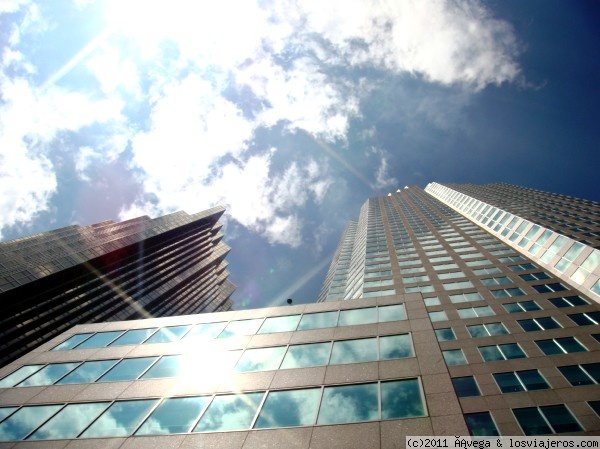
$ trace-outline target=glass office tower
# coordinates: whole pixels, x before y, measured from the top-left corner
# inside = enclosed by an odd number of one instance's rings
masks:
[[[222,242],[221,225],[218,221],[225,209],[218,207],[191,215],[179,212],[153,219],[144,216],[118,223],[107,221],[87,226],[71,226],[40,234],[0,243],[0,365],[5,364],[77,324],[227,310],[231,309],[230,296],[236,287],[228,280],[227,264],[224,259],[230,248]]]

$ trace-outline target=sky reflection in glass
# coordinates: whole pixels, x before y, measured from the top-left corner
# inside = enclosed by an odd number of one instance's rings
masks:
[[[68,339],[56,346],[51,350],[66,350],[71,349],[78,345],[92,335],[92,333],[83,333],[74,335]]]
[[[378,309],[379,316],[378,321],[381,322],[398,321],[407,319],[404,304],[396,304],[398,305],[383,306],[379,306]]]
[[[286,347],[280,346],[282,347],[259,348],[246,350],[238,362],[235,367],[235,371],[242,372],[274,370],[278,368],[285,353]]]
[[[74,363],[64,363],[48,365],[19,384],[19,386],[35,386],[52,385],[59,379],[79,365],[79,361]]]
[[[94,382],[109,369],[116,364],[117,360],[99,360],[97,361],[89,361],[82,364],[59,381],[56,384],[70,384]]]
[[[230,322],[227,326],[218,336],[218,338],[226,338],[235,336],[250,335],[255,334],[262,323],[264,319],[260,318],[259,319],[255,319],[235,321]]]
[[[150,328],[146,329],[138,329],[130,330],[112,342],[109,346],[119,346],[139,344],[143,342],[148,338],[155,332],[157,331],[157,328]]]
[[[334,327],[337,325],[338,315],[338,311],[331,311],[329,312],[324,312],[305,314],[303,315],[298,327],[298,330],[307,330]]]
[[[21,367],[0,381],[0,388],[7,388],[12,387],[20,382],[43,367],[45,365],[27,365]]]
[[[346,423],[375,420],[379,418],[378,401],[378,384],[350,385],[327,387],[324,390],[319,414],[317,424],[327,424]]]
[[[194,430],[196,432],[203,432],[233,430],[245,429],[249,428],[256,413],[258,407],[265,393],[263,391],[254,393],[216,396]]]
[[[101,382],[135,380],[159,357],[144,357],[140,358],[124,359],[116,365],[108,372],[97,381]]]
[[[143,379],[156,378],[168,378],[181,376],[184,372],[184,359],[182,355],[167,355],[169,356],[164,356],[147,371],[142,376]]]
[[[291,316],[270,317],[265,319],[265,320],[258,332],[258,334],[263,334],[270,333],[291,331],[295,331],[297,327],[300,320],[301,315],[289,315]]]
[[[333,346],[330,363],[335,364],[356,363],[361,362],[376,361],[378,356],[377,347],[377,338],[366,338],[368,339],[363,339],[340,341],[334,341]]]
[[[414,355],[410,334],[402,334],[404,335],[385,336],[379,338],[380,352],[380,360],[404,358],[409,357],[413,357]]]
[[[321,391],[319,387],[310,389],[283,391],[273,391],[269,393],[258,418],[254,428],[263,428],[305,426],[314,424],[318,408]]]
[[[389,382],[382,382],[381,387],[382,419],[398,419],[421,416],[425,416],[425,408],[420,389],[419,383],[417,379],[404,380]]]
[[[355,325],[375,323],[377,322],[377,308],[373,307],[369,308],[347,310],[340,311],[339,321],[338,325],[341,326]]]
[[[328,363],[329,357],[331,350],[331,342],[325,342],[323,343],[315,343],[299,345],[293,345],[289,347],[282,364],[280,368],[297,368],[327,365]]]
[[[63,405],[46,405],[42,406],[27,406],[20,409],[0,424],[0,441],[14,440],[18,440],[22,439],[60,409]]]
[[[82,435],[83,438],[129,436],[139,425],[142,420],[150,410],[158,401],[158,399],[151,399],[147,400],[142,400],[120,401],[113,403]]]
[[[33,440],[42,439],[60,439],[75,438],[95,419],[109,406],[110,402],[96,403],[69,404],[65,407],[28,438]]]
[[[189,330],[191,326],[171,326],[169,327],[161,328],[149,338],[145,342],[145,344],[162,343],[166,343],[180,340],[183,335]]]
[[[123,331],[113,331],[111,332],[103,332],[97,333],[76,347],[79,349],[84,349],[104,347],[106,346],[122,334],[123,334]]]
[[[215,323],[202,323],[197,325],[193,327],[191,331],[186,334],[183,338],[183,340],[194,339],[214,338],[221,332],[227,323],[225,322],[217,322]]]
[[[211,396],[202,396],[200,397],[186,397],[165,399],[144,423],[136,433],[136,435],[185,433],[189,431],[210,401]]]

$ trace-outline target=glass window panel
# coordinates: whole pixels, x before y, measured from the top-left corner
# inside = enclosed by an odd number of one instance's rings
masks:
[[[140,400],[118,401],[113,403],[80,437],[84,438],[130,436],[146,416],[159,400],[157,399],[148,399],[146,400]]]
[[[472,326],[467,326],[467,329],[471,337],[474,338],[486,337],[489,336],[489,335],[484,325],[470,325]]]
[[[435,331],[438,341],[447,341],[456,340],[456,337],[452,329],[453,328],[443,328],[441,329],[436,329]]]
[[[235,367],[235,371],[242,372],[274,370],[278,369],[286,350],[286,346],[281,346],[279,347],[255,348],[246,350],[238,362]]]
[[[123,359],[109,371],[98,380],[99,382],[118,381],[124,381],[137,379],[148,367],[158,359],[158,357],[146,357],[142,358]]]
[[[269,428],[303,426],[309,426],[315,423],[321,392],[320,388],[307,389],[284,391],[270,391],[253,428]]]
[[[0,383],[0,388],[8,388],[14,386],[28,377],[41,369],[45,365],[26,365],[21,367],[1,380]]]
[[[214,338],[221,332],[227,323],[228,322],[217,322],[215,323],[204,323],[198,324],[191,329],[191,331],[184,335],[183,340],[191,339],[195,339]]]
[[[429,298],[424,298],[424,302],[426,306],[431,307],[431,306],[440,305],[441,303],[440,299],[437,297],[427,297]]]
[[[542,351],[547,355],[563,354],[565,353],[559,345],[553,340],[537,340],[535,342]]]
[[[386,382],[381,382],[381,407],[382,419],[399,419],[423,416],[426,414],[425,407],[418,380],[416,378],[396,381]]]
[[[458,397],[480,396],[481,394],[476,382],[472,375],[463,377],[453,378],[452,381],[455,390]]]
[[[243,320],[235,321],[231,321],[226,327],[218,336],[218,338],[227,338],[235,336],[250,335],[255,334],[263,322],[263,317],[258,319]]]
[[[282,369],[289,368],[296,368],[327,365],[331,349],[331,342],[326,342],[322,343],[317,343],[298,345],[290,345],[281,366]]]
[[[62,439],[75,438],[94,420],[109,406],[110,402],[103,402],[99,403],[91,403],[69,404],[54,416],[28,438],[33,440],[50,439]]]
[[[263,392],[256,392],[252,393],[228,395],[217,395],[208,408],[195,428],[193,432],[212,432],[230,430],[241,430],[249,428],[256,414],[257,409],[265,393]]]
[[[533,407],[527,407],[529,408],[514,409],[513,412],[524,432],[526,436],[535,435],[551,434],[552,430],[548,425],[537,408]]]
[[[379,338],[380,354],[380,360],[404,358],[413,357],[414,355],[410,334],[404,334],[402,335],[384,336]]]
[[[527,319],[523,320],[518,320],[518,323],[525,332],[537,331],[541,330],[540,326],[532,319]]]
[[[278,332],[295,331],[297,327],[300,320],[301,315],[293,315],[289,316],[271,317],[265,319],[265,320],[258,332],[260,334],[273,333]]]
[[[333,346],[330,363],[335,364],[355,363],[373,361],[377,360],[377,338],[368,338],[363,339],[340,341],[334,341]]]
[[[19,386],[33,386],[52,385],[61,378],[79,365],[79,361],[74,363],[66,363],[50,364],[48,365],[19,384]]]
[[[432,312],[428,312],[429,317],[432,322],[444,321],[448,320],[448,318],[445,311],[436,311]]]
[[[545,380],[537,370],[526,370],[517,372],[517,374],[521,380],[528,390],[532,390],[549,389],[549,386]]]
[[[489,323],[485,324],[486,327],[490,335],[496,336],[497,335],[501,335],[508,334],[508,332],[504,326],[503,324],[498,322],[499,323]]]
[[[1,421],[12,413],[19,408],[17,407],[4,407],[0,408],[0,421]]]
[[[550,424],[556,433],[573,432],[577,432],[583,430],[569,411],[565,405],[559,404],[561,405],[546,406],[540,407],[541,411],[550,423]]]
[[[519,303],[525,311],[541,310],[541,308],[533,301],[524,301]]]
[[[536,320],[541,327],[545,330],[553,329],[562,327],[551,317],[538,317],[540,318],[536,318]]]
[[[72,349],[84,341],[88,338],[94,334],[92,333],[85,333],[79,334],[74,335],[68,339],[53,348],[52,350],[65,350]]]
[[[161,328],[143,343],[147,344],[160,343],[164,343],[176,341],[180,340],[183,335],[192,327],[188,325],[186,326],[172,326]]]
[[[160,378],[165,378],[178,377],[185,373],[184,358],[182,355],[168,355],[162,357],[147,371],[142,375],[141,379]]]
[[[137,329],[129,330],[112,342],[109,346],[119,346],[140,344],[150,337],[153,333],[157,331],[157,328],[149,328],[147,329]]]
[[[596,382],[600,383],[600,363],[591,363],[589,364],[584,364],[583,367],[589,375],[591,375],[596,381]]]
[[[113,331],[109,332],[101,332],[97,333],[77,346],[77,349],[98,348],[106,346],[122,334],[123,334],[123,331]]]
[[[504,357],[497,346],[486,346],[478,348],[481,355],[484,360],[490,362],[488,361],[504,360]]]
[[[377,321],[377,307],[371,307],[369,308],[342,310],[340,311],[339,322],[338,326],[354,325],[376,323]]]
[[[61,408],[63,405],[45,405],[41,406],[26,406],[21,408],[14,413],[0,424],[0,441],[21,440],[43,423]]]
[[[377,307],[379,316],[378,319],[379,322],[387,322],[405,320],[407,319],[405,308],[404,304],[396,304],[398,305],[381,306]]]
[[[561,338],[554,339],[567,353],[584,352],[588,350],[582,345],[573,337],[565,337]]]
[[[574,386],[589,385],[594,384],[594,382],[586,372],[579,366],[574,365],[572,366],[566,366],[558,367],[559,370],[568,381]]]
[[[82,363],[81,365],[57,382],[57,384],[71,384],[95,382],[100,376],[117,363],[118,360],[99,360],[97,361],[90,361]]]
[[[378,402],[378,386],[376,382],[370,384],[337,386],[324,388],[322,400],[317,422],[320,425],[329,424],[346,423],[375,420],[379,418]]]
[[[448,350],[442,351],[444,359],[447,365],[459,365],[466,364],[467,362],[463,353],[461,349],[457,349],[453,350]]]
[[[195,423],[202,412],[210,402],[211,396],[202,396],[198,397],[182,397],[165,399],[152,413],[139,429],[135,435],[167,434],[182,433],[187,433]]]
[[[517,343],[509,343],[507,344],[503,344],[497,345],[507,359],[525,358],[526,355]]]
[[[464,417],[471,436],[499,436],[499,433],[491,416],[489,412],[481,412],[477,413],[464,414]]]
[[[511,372],[505,373],[497,373],[493,375],[499,387],[503,393],[508,393],[513,392],[524,391],[525,389],[517,377],[515,373]]]

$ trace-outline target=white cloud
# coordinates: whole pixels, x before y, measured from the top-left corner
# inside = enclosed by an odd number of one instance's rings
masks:
[[[397,179],[389,174],[389,165],[388,160],[389,154],[382,149],[372,148],[372,152],[379,160],[379,164],[375,174],[375,183],[373,183],[373,189],[379,190],[387,188],[395,187],[398,183]]]
[[[18,11],[21,7],[22,6],[28,4],[30,0],[0,0],[0,13],[12,13]]]
[[[123,94],[137,98],[141,97],[141,92],[138,68],[132,60],[123,57],[118,49],[114,47],[110,47],[105,45],[101,50],[96,52],[86,63],[87,68],[96,76],[103,93],[110,96],[116,93]]]

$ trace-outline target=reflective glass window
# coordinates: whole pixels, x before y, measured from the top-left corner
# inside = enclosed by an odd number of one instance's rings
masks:
[[[269,428],[284,427],[305,426],[314,425],[321,396],[321,388],[306,389],[283,391],[270,391],[253,428]]]
[[[449,341],[456,340],[456,337],[452,329],[453,328],[443,328],[441,329],[436,329],[435,331],[438,341]]]
[[[480,412],[476,413],[470,413],[464,415],[465,419],[469,432],[470,436],[499,436],[499,433],[493,420],[489,412]]]
[[[99,382],[135,380],[153,363],[159,358],[157,357],[145,357],[141,358],[137,358],[123,359],[109,371],[99,379]]]
[[[194,339],[214,338],[221,332],[227,323],[228,322],[215,322],[213,323],[201,323],[194,326],[188,333],[183,336],[183,340]]]
[[[58,345],[51,350],[65,350],[72,349],[93,335],[93,333],[83,333],[74,335]]]
[[[299,330],[321,329],[327,327],[333,327],[337,326],[338,315],[338,311],[336,310],[330,312],[307,313],[303,314],[297,329]]]
[[[161,328],[157,331],[149,338],[143,343],[147,344],[162,343],[166,343],[180,340],[183,335],[192,327],[188,325],[186,326],[173,326],[165,327]]]
[[[354,325],[376,323],[378,318],[377,315],[377,307],[369,307],[369,308],[342,310],[340,312],[338,326]]]
[[[99,403],[90,403],[68,404],[28,438],[33,440],[48,439],[62,439],[75,438],[94,420],[109,406],[110,402],[101,402]]]
[[[600,312],[588,312],[586,313],[568,314],[569,318],[579,326],[596,325],[600,323]]]
[[[156,378],[162,378],[179,377],[185,372],[184,359],[183,355],[168,355],[162,357],[143,374],[141,378],[145,379]]]
[[[377,307],[378,313],[378,322],[387,322],[405,320],[407,319],[405,308],[405,304],[395,304],[397,305],[381,306]]]
[[[281,368],[297,368],[315,366],[327,365],[329,358],[332,342],[325,342],[323,343],[314,343],[298,345],[293,345],[289,346],[283,361]]]
[[[82,435],[83,438],[93,438],[127,436],[131,435],[150,411],[157,403],[159,399],[149,399],[145,400],[138,400],[118,401],[113,403]]]
[[[63,405],[38,405],[34,406],[23,406],[0,424],[0,441],[20,440],[24,438],[43,423],[60,409]]]
[[[432,322],[444,321],[448,320],[448,318],[445,311],[435,311],[431,312],[428,312],[429,317]]]
[[[379,418],[378,386],[375,382],[371,384],[347,385],[339,386],[325,387],[323,393],[317,424],[321,425],[328,424],[346,423],[375,420]]]
[[[447,365],[461,365],[467,363],[465,356],[461,349],[456,349],[452,350],[446,350],[442,351],[443,356],[445,361]]]
[[[17,407],[1,407],[0,410],[0,421],[1,421],[12,413],[19,408]]]
[[[524,331],[528,332],[561,328],[561,326],[551,317],[538,317],[540,318],[531,319],[517,320],[518,323]]]
[[[538,435],[551,434],[552,432],[546,421],[542,416],[539,410],[535,407],[529,407],[527,408],[515,409],[513,412],[525,435]]]
[[[182,397],[165,399],[152,413],[138,430],[135,435],[167,434],[182,433],[189,432],[210,401],[211,396],[200,396],[198,397]]]
[[[588,305],[588,301],[576,295],[573,296],[564,297],[556,298],[549,298],[548,301],[552,303],[556,307],[560,308],[567,307],[572,307],[584,305]]]
[[[294,331],[297,327],[300,320],[301,315],[293,315],[289,316],[271,317],[265,319],[265,320],[258,332],[260,334],[272,333],[279,332]]]
[[[70,384],[94,382],[109,369],[117,363],[117,360],[99,360],[97,361],[89,361],[83,363],[67,375],[57,382],[57,384]]]
[[[373,361],[377,360],[377,338],[367,338],[363,339],[340,341],[334,341],[332,351],[330,362],[332,364],[336,364],[355,363]]]
[[[426,416],[425,406],[418,379],[405,379],[403,380],[384,382],[381,383],[381,409],[382,419],[400,419],[413,417]]]
[[[247,429],[249,428],[256,414],[258,407],[264,396],[264,392],[255,392],[254,393],[223,395],[217,395],[211,403],[194,430],[196,432],[210,432]]]
[[[19,384],[19,386],[33,386],[52,385],[61,378],[79,365],[79,361],[74,363],[65,363],[49,364]]]
[[[380,360],[404,358],[413,357],[414,355],[410,334],[403,334],[401,335],[385,336],[379,337],[380,355]]]
[[[278,347],[272,347],[248,349],[245,351],[235,367],[235,371],[242,372],[273,370],[278,369],[286,351],[286,346],[280,346]]]
[[[464,377],[453,378],[452,381],[455,390],[458,397],[480,396],[481,394],[476,382],[473,376],[466,376]]]
[[[502,305],[509,313],[518,313],[526,311],[541,310],[538,304],[533,301],[529,300],[530,301],[525,301],[513,303],[508,303]]]
[[[535,342],[542,351],[547,355],[560,354],[578,352],[584,352],[588,350],[582,345],[573,337],[564,337],[562,338],[551,339],[541,340],[536,340]]]
[[[157,331],[157,328],[149,328],[147,329],[137,329],[129,330],[112,342],[109,346],[119,346],[140,344],[150,337],[153,333]]]
[[[4,378],[0,382],[0,388],[8,388],[14,386],[42,368],[45,365],[26,365],[21,367]]]
[[[231,321],[225,328],[218,336],[218,338],[226,338],[235,336],[250,335],[255,334],[261,325],[264,319],[260,318],[258,319],[251,319],[247,320]]]
[[[113,331],[109,332],[100,332],[95,334],[78,345],[76,349],[98,348],[106,346],[122,334],[123,334],[123,331]]]

